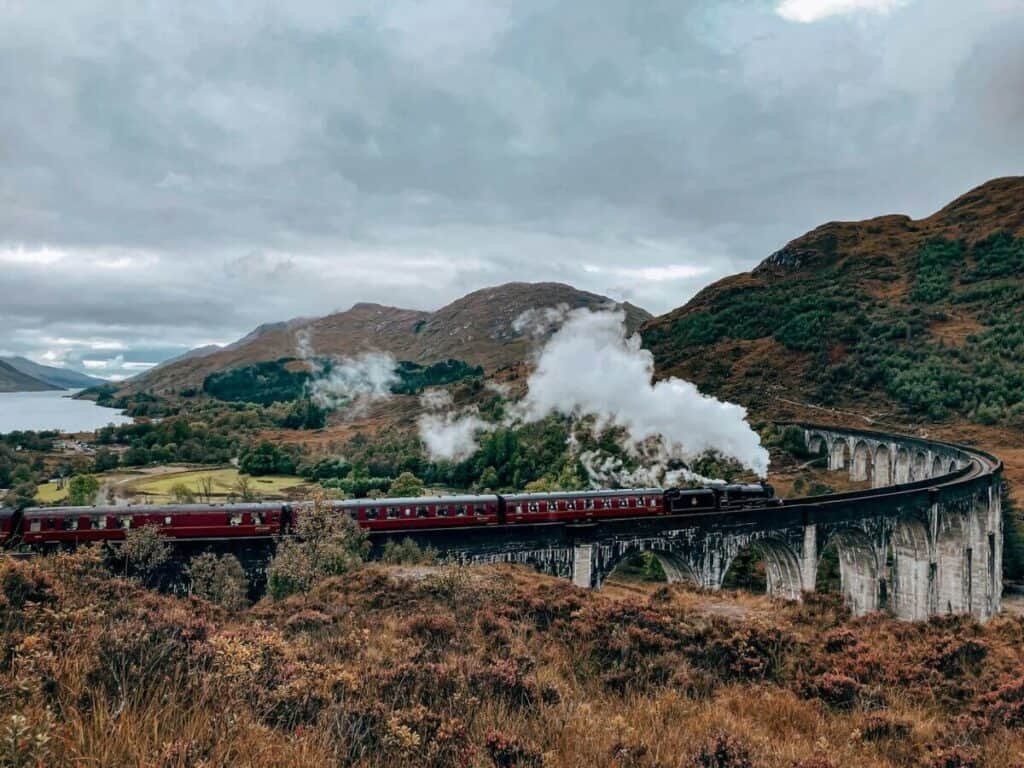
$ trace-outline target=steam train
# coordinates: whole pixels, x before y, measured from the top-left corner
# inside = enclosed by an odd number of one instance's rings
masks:
[[[369,532],[419,531],[488,526],[586,522],[600,520],[714,514],[722,511],[782,505],[769,484],[761,483],[666,489],[652,488],[573,492],[471,495],[343,500],[329,502],[339,514],[347,514]],[[63,507],[35,507],[19,511],[0,507],[0,546],[19,542],[34,547],[122,540],[128,530],[155,525],[166,538],[192,541],[262,539],[288,534],[309,503],[260,503]]]

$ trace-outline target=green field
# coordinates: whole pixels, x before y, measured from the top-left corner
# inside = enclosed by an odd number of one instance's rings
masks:
[[[68,490],[66,484],[64,488],[58,488],[58,484],[54,482],[49,482],[37,487],[36,498],[40,504],[55,504],[65,501],[68,495]]]
[[[303,495],[309,484],[303,478],[295,476],[268,476],[254,477],[240,474],[236,468],[195,468],[181,467],[154,474],[117,471],[98,476],[102,486],[109,489],[119,496],[133,499],[139,503],[163,503],[173,501],[171,491],[177,485],[182,484],[196,497],[196,501],[205,501],[204,478],[212,479],[211,501],[219,503],[241,495],[240,476],[248,481],[250,493],[259,499],[279,499]],[[46,505],[63,503],[68,497],[67,487],[61,488],[54,481],[38,486],[36,497],[39,504]]]
[[[242,476],[236,468],[222,468],[220,469],[201,469],[163,474],[153,477],[145,477],[130,481],[123,486],[123,490],[142,496],[148,501],[164,502],[171,500],[171,490],[178,485],[184,485],[198,498],[202,492],[204,479],[212,480],[212,495],[214,501],[222,501],[231,495],[240,495],[239,478],[244,477],[249,481],[250,491],[260,497],[267,498],[285,498],[292,492],[300,491],[306,485],[306,481],[297,476],[264,476],[256,477]]]

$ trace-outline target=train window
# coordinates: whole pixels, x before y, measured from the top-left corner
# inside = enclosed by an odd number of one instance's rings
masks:
[[[388,507],[386,511],[386,515],[388,519],[394,519],[398,517],[398,509],[395,507]]]
[[[515,513],[518,514],[522,514],[524,510],[523,509],[523,505],[519,504],[517,504],[514,509]]]
[[[481,504],[477,504],[475,507],[475,514],[478,516],[487,516],[487,509],[486,505]]]
[[[77,518],[68,517],[63,519],[62,524],[63,530],[70,531],[74,531],[78,529],[78,522]]]
[[[242,521],[242,514],[235,514],[230,516],[229,522],[231,526],[237,526],[241,525]]]
[[[172,524],[172,516],[168,515],[164,517],[164,525],[168,526]]]
[[[359,520],[358,509],[350,509],[346,511],[348,515],[352,520]],[[254,523],[255,521],[255,515],[254,517]]]
[[[122,516],[120,519],[120,525],[122,529],[130,529],[132,526],[132,516]]]
[[[648,500],[648,506],[652,507],[652,508],[657,506],[657,497],[650,497]]]
[[[594,499],[590,498],[586,498],[584,501],[584,510],[590,510],[594,509]]]
[[[375,508],[368,508],[366,511],[366,520],[374,520],[378,519],[378,510]]]
[[[411,516],[413,511],[411,507],[407,507],[405,508],[404,509],[404,515],[407,517]]]
[[[427,506],[416,506],[416,517],[420,518],[424,518],[428,516],[429,512]]]
[[[618,508],[625,508],[629,507],[629,501],[628,497],[620,497],[618,500]]]
[[[693,496],[691,500],[691,505],[696,507],[699,503],[699,499],[697,496]]]
[[[30,532],[40,532],[41,528],[41,520],[35,519],[30,521],[30,526],[29,528]]]
[[[258,512],[253,512],[251,515],[252,520],[252,524],[257,525],[263,525],[263,517],[262,513]]]
[[[107,527],[107,520],[106,516],[95,516],[91,518],[91,528],[95,530],[104,529]]]
[[[565,504],[565,509],[571,511],[576,509],[576,501],[573,499],[568,499]]]
[[[528,505],[529,512],[534,513],[539,512],[539,504],[536,502],[530,502]]]

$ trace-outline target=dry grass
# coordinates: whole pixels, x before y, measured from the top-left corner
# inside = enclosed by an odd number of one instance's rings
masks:
[[[194,766],[493,766],[657,768],[675,767],[760,768],[843,766],[1014,766],[1024,760],[1024,647],[1020,646],[1024,620],[1006,616],[983,628],[963,619],[907,626],[879,616],[852,621],[834,600],[819,598],[794,606],[748,596],[706,596],[667,586],[648,595],[588,593],[520,569],[364,569],[325,583],[309,595],[230,614],[198,600],[157,595],[106,575],[87,555],[0,563],[0,765],[175,767]],[[713,607],[718,603],[743,609],[736,618]]]

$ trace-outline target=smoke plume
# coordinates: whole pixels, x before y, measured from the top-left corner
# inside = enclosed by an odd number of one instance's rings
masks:
[[[516,410],[522,421],[534,421],[556,413],[580,418],[593,416],[595,432],[614,426],[625,430],[632,451],[655,442],[661,458],[688,461],[712,448],[737,460],[763,478],[767,473],[769,454],[760,444],[760,438],[746,422],[746,408],[701,394],[693,383],[674,378],[653,382],[654,366],[652,353],[641,348],[639,335],[627,336],[624,313],[581,309],[570,312],[565,322],[546,343],[537,360],[536,368],[528,381],[528,393]]]
[[[397,364],[392,355],[382,352],[368,352],[350,357],[333,358],[327,366],[315,356],[311,333],[304,329],[296,333],[296,352],[300,358],[310,363],[313,376],[307,386],[310,397],[319,407],[332,410],[345,406],[351,414],[362,412],[371,402],[390,398],[392,385],[398,383]]]
[[[460,413],[454,411],[451,395],[443,389],[428,389],[419,398],[424,411],[417,420],[419,435],[432,459],[457,461],[467,458],[473,454],[479,446],[477,439],[479,433],[494,427],[479,417],[477,409],[473,407],[465,409]]]

